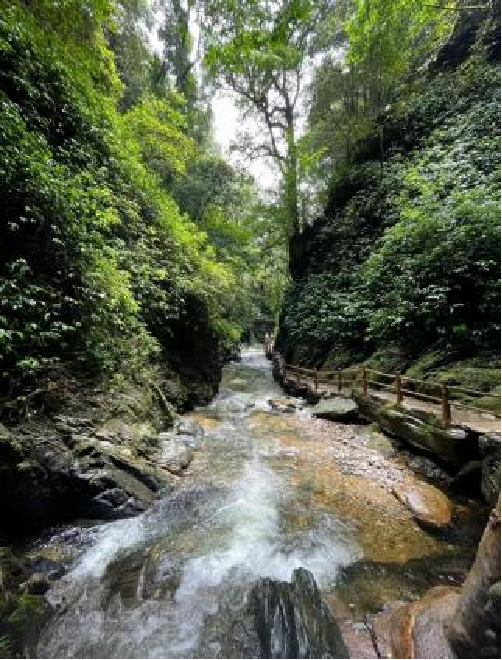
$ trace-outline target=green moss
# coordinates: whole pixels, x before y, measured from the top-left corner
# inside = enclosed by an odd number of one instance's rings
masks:
[[[14,658],[15,656],[13,646],[11,641],[8,636],[4,635],[0,635],[0,658]]]
[[[44,622],[50,614],[50,607],[46,600],[43,596],[39,596],[28,594],[23,594],[18,599],[16,608],[13,613],[9,616],[7,620],[10,625],[20,628],[36,626]]]
[[[406,374],[412,377],[438,381],[451,385],[455,385],[470,389],[489,392],[496,390],[500,391],[500,382],[501,374],[499,358],[481,355],[464,360],[450,361],[438,352],[432,352],[423,356],[411,365]]]
[[[496,413],[500,415],[501,411],[500,386],[497,390],[498,394],[498,398],[490,397],[480,397],[474,400],[472,400],[472,404],[480,408]]]
[[[368,367],[384,373],[388,373],[392,374],[397,373],[402,373],[409,362],[409,358],[401,347],[394,346],[390,346],[379,350],[378,350],[369,357],[364,363]]]
[[[355,359],[357,359],[353,353],[347,350],[334,349],[329,352],[323,364],[323,369],[326,370],[333,369],[344,368],[354,363]]]

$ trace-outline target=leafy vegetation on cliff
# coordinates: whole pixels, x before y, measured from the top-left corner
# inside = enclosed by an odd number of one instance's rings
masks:
[[[358,139],[348,159],[345,151],[327,143],[323,167],[331,176],[326,212],[303,235],[296,248],[295,279],[289,291],[283,313],[279,343],[290,361],[316,365],[329,364],[348,365],[394,346],[401,356],[396,367],[404,368],[433,347],[442,357],[442,362],[485,354],[497,355],[500,330],[500,198],[499,63],[495,56],[499,28],[490,15],[463,16],[450,38],[423,76],[398,88],[388,107],[369,122],[358,124]],[[314,82],[314,101],[309,138],[318,147],[326,139],[330,118],[321,111],[331,102],[325,85],[330,65],[328,61]],[[316,84],[321,91],[316,104]],[[441,359],[428,366],[435,369]]]
[[[281,252],[274,252],[278,265],[260,256],[260,242],[271,233],[260,215],[252,180],[223,162],[211,140],[209,109],[197,96],[194,80],[176,86],[167,72],[191,45],[183,40],[170,51],[171,62],[149,51],[145,25],[151,17],[150,3],[101,0],[26,3],[10,0],[0,9],[0,192],[4,210],[0,234],[0,362],[2,393],[9,397],[35,388],[40,375],[68,361],[95,373],[134,373],[158,358],[170,365],[200,360],[200,372],[211,356],[213,367],[224,344],[234,343],[265,305],[273,319],[279,301],[278,292],[267,284],[266,269],[273,265],[280,280]]]

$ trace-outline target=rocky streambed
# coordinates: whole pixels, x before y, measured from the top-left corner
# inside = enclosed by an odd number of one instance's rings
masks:
[[[79,524],[63,523],[3,551],[0,609],[0,640],[12,653],[20,649],[39,657],[346,657],[376,657],[387,652],[388,633],[381,633],[380,615],[417,600],[431,587],[461,586],[472,563],[489,511],[480,500],[468,500],[449,490],[450,475],[427,458],[407,451],[369,425],[338,423],[313,418],[303,401],[284,397],[272,379],[268,361],[257,351],[244,352],[242,362],[226,367],[219,395],[211,405],[183,417],[171,430],[118,442],[87,426],[82,440],[70,429],[67,452],[70,485],[62,493],[74,494],[74,484],[98,484],[102,490],[85,491]],[[126,514],[132,517],[97,524],[88,507],[94,500],[107,520]],[[47,460],[44,475],[57,474]]]

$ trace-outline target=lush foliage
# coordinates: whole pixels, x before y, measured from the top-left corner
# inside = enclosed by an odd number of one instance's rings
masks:
[[[327,214],[304,234],[299,258],[296,264],[296,280],[288,294],[282,320],[281,343],[291,359],[320,363],[336,353],[339,363],[345,364],[366,358],[377,349],[399,345],[410,360],[435,345],[443,354],[469,356],[485,350],[497,352],[500,329],[500,265],[499,66],[489,61],[483,46],[477,43],[468,59],[455,68],[430,73],[393,107],[386,117],[387,155],[381,168],[378,140],[364,139],[353,155],[351,165],[344,162],[335,171],[328,194]]]
[[[90,0],[86,3],[45,1],[27,9],[19,1],[11,0],[0,11],[0,189],[4,211],[0,234],[0,345],[4,388],[60,361],[78,360],[81,365],[99,372],[127,371],[131,373],[160,354],[170,362],[181,348],[190,353],[197,342],[206,343],[207,352],[216,351],[218,342],[235,341],[260,310],[256,282],[261,266],[252,226],[254,198],[243,212],[236,210],[236,195],[242,203],[252,187],[190,136],[189,115],[184,98],[168,85],[149,84],[148,66],[155,69],[155,57],[149,53],[133,19],[127,24],[121,11],[140,11],[142,2],[116,3],[112,0]],[[117,37],[128,27],[128,35],[148,61],[135,70],[128,69]],[[209,176],[225,171],[227,193],[217,185],[208,190],[196,176],[204,167]],[[195,206],[193,190],[199,186],[199,204]]]
[[[281,200],[284,229],[287,236],[298,236],[302,228],[299,185],[301,164],[297,135],[300,100],[311,58],[320,45],[321,26],[327,22],[334,4],[328,0],[282,0],[274,4],[258,0],[237,3],[232,0],[218,0],[206,4],[204,29],[207,48],[205,62],[212,77],[238,95],[239,101],[247,114],[255,118],[261,129],[257,135],[245,135],[240,146],[249,158],[264,157],[271,159],[281,175]]]

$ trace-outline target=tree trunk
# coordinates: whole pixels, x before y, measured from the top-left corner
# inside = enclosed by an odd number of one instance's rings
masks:
[[[298,205],[298,176],[297,172],[298,162],[297,148],[295,140],[295,134],[293,112],[289,107],[286,112],[287,130],[287,164],[285,174],[285,183],[286,207],[289,233],[290,237],[297,237],[300,233],[300,221]]]
[[[381,179],[383,179],[384,173],[385,148],[384,145],[384,127],[382,122],[379,128],[380,155],[380,163],[381,175]],[[381,117],[381,121],[383,121],[382,119]]]
[[[475,561],[462,588],[456,611],[447,629],[447,635],[459,658],[482,657],[499,657],[500,649],[500,582],[501,578],[500,495],[497,504],[491,513],[489,521],[479,545]]]

